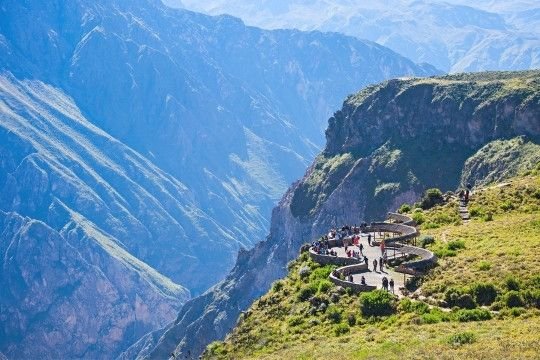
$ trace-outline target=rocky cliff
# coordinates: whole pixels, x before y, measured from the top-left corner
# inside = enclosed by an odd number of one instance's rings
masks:
[[[454,190],[459,186],[464,164],[484,146],[494,141],[522,136],[537,145],[540,141],[540,71],[520,72],[464,74],[437,78],[392,80],[366,89],[348,98],[341,109],[329,121],[326,146],[302,179],[289,189],[273,212],[270,236],[250,251],[240,254],[235,267],[225,280],[201,297],[189,301],[182,309],[176,321],[167,328],[154,348],[149,337],[140,357],[162,358],[174,351],[179,356],[198,355],[210,341],[222,338],[234,325],[239,314],[254,299],[264,293],[275,279],[284,276],[287,262],[294,258],[303,243],[319,236],[335,225],[379,219],[402,203],[415,201],[426,188],[438,187],[444,190]]]

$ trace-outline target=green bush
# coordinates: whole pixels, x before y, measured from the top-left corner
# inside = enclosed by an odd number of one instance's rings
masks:
[[[437,308],[433,308],[435,309],[431,309],[428,313],[421,315],[421,320],[422,318],[423,323],[430,324],[437,323],[443,321],[445,322],[450,320],[450,318],[449,314],[444,312]]]
[[[288,320],[288,325],[292,327],[294,327],[300,325],[304,322],[304,319],[300,316],[294,316]]]
[[[482,207],[475,205],[469,207],[469,215],[472,217],[479,217],[484,215],[484,210]]]
[[[493,220],[493,213],[489,211],[481,218],[485,221],[488,222]]]
[[[415,211],[412,215],[412,219],[419,225],[420,225],[425,222],[424,214],[421,212],[417,212]]]
[[[512,290],[505,294],[504,299],[505,305],[510,308],[519,307],[523,307],[525,304],[523,299],[519,291],[513,290]]]
[[[326,316],[330,322],[335,323],[340,323],[342,318],[342,309],[339,307],[335,305],[331,305],[327,308],[326,315]]]
[[[480,321],[490,320],[492,318],[491,314],[488,310],[482,309],[461,309],[455,312],[455,319],[461,322]]]
[[[477,304],[482,305],[491,305],[495,300],[498,294],[498,292],[494,284],[488,283],[476,283],[471,286],[471,291]]]
[[[351,327],[355,325],[356,323],[356,318],[355,314],[349,313],[351,314],[348,314],[347,318],[347,322]]]
[[[385,316],[393,314],[395,311],[395,300],[392,294],[386,291],[382,290],[377,290],[370,292],[360,294],[360,308],[363,315],[367,317],[372,316]]]
[[[428,235],[424,235],[420,237],[420,245],[423,249],[424,248],[429,245],[434,243],[435,242],[435,238],[432,236]]]
[[[532,307],[539,308],[540,310],[540,290],[536,289],[532,289],[534,290],[527,290],[522,292],[523,299],[525,303],[528,307]]]
[[[461,332],[463,333],[458,333],[450,336],[448,339],[448,343],[453,346],[459,346],[467,344],[471,344],[475,342],[476,341],[476,337],[474,333],[470,332]]]
[[[519,280],[512,276],[509,276],[505,278],[504,283],[505,286],[508,290],[513,291],[518,291],[520,288],[521,287],[520,282]]]
[[[277,281],[275,281],[272,286],[272,290],[275,292],[279,292],[283,287],[284,285],[283,281],[279,280]]]
[[[465,249],[465,242],[462,240],[452,240],[447,243],[447,248],[450,250],[454,251],[462,249]]]
[[[447,303],[449,307],[458,307],[466,309],[473,309],[477,306],[471,294],[463,289],[459,288],[450,288],[445,292],[445,296],[444,301]]]
[[[427,189],[421,200],[421,206],[423,210],[429,209],[437,205],[445,203],[444,202],[444,200],[442,192],[438,189],[437,188]]]
[[[478,269],[482,271],[489,271],[491,268],[491,263],[487,261],[483,260],[478,263]]]
[[[311,285],[306,285],[308,286],[303,286],[299,291],[297,296],[298,300],[302,301],[306,301],[316,293],[318,289],[318,287],[315,287]]]
[[[325,293],[330,289],[332,288],[333,284],[333,283],[328,280],[324,279],[325,280],[320,280],[318,288],[318,291],[321,293]]]
[[[348,325],[346,324],[339,324],[334,327],[334,332],[336,336],[339,336],[350,332],[350,329]]]
[[[398,310],[401,312],[411,313],[413,312],[419,315],[425,314],[429,312],[429,307],[426,303],[419,301],[413,301],[407,298],[403,298],[399,303],[398,306]]]
[[[452,257],[453,257],[457,255],[457,252],[453,250],[450,250],[445,247],[437,249],[434,250],[435,255],[439,258]]]
[[[405,203],[406,204],[402,204],[400,208],[399,207],[398,212],[403,214],[404,213],[409,213],[411,211],[411,207],[410,205]]]
[[[326,279],[327,279],[330,274],[335,267],[336,266],[328,265],[316,269],[311,272],[310,278],[311,280]]]

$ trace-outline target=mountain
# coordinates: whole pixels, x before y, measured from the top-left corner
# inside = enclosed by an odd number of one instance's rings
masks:
[[[299,0],[286,2],[264,0],[251,2],[214,0],[197,1],[185,0],[182,4],[188,8],[213,14],[228,13],[242,18],[250,24],[270,29],[291,28],[310,30],[334,31],[371,40],[388,47],[417,62],[426,62],[434,65],[438,68],[452,73],[468,71],[535,69],[539,67],[540,31],[538,24],[539,3],[531,1],[513,1],[507,2],[481,1],[473,3],[458,0],[438,1],[387,0],[374,3],[342,0],[308,2]]]
[[[273,281],[286,275],[286,264],[296,257],[301,246],[327,232],[329,228],[342,224],[356,224],[385,218],[387,212],[403,204],[416,202],[427,188],[439,187],[442,191],[454,190],[460,185],[463,169],[468,159],[473,158],[486,145],[494,141],[522,136],[536,144],[540,143],[540,71],[523,72],[493,72],[455,75],[422,79],[398,79],[371,86],[347,98],[342,108],[329,121],[326,147],[308,170],[303,179],[293,184],[273,212],[270,233],[266,240],[256,245],[254,249],[240,254],[235,266],[226,279],[202,296],[189,301],[155,344],[153,338],[147,338],[140,357],[161,358],[175,351],[179,357],[201,353],[211,341],[223,338],[235,324],[241,311],[246,310],[253,301],[267,291]]]
[[[0,191],[2,269],[0,282],[6,286],[0,297],[0,352],[9,358],[114,357],[147,333],[168,324],[189,296],[200,294],[225,277],[234,264],[239,249],[250,248],[268,232],[270,210],[291,181],[301,175],[322,144],[322,130],[328,115],[352,89],[397,76],[422,76],[440,72],[431,66],[420,66],[380,45],[337,34],[293,31],[267,31],[245,26],[240,20],[228,16],[212,17],[182,10],[172,10],[156,0],[115,1],[91,0],[34,2],[5,0],[0,7]]]

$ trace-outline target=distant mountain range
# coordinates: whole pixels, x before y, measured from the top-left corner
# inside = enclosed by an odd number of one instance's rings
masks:
[[[255,1],[231,0],[184,0],[181,6],[176,1],[164,0],[165,3],[214,14],[228,13],[242,18],[249,24],[265,28],[297,28],[303,30],[335,31],[373,41],[386,46],[417,62],[427,62],[447,72],[494,70],[520,70],[540,67],[540,4],[536,1],[500,1],[484,0],[473,2],[459,0],[437,1],[386,0],[380,1],[325,0],[309,1],[298,0],[286,1],[263,0]]]
[[[120,353],[144,334],[169,323],[186,300],[220,281],[233,266],[239,249],[250,248],[268,234],[270,211],[288,185],[302,174],[322,145],[326,120],[341,103],[345,95],[371,83],[399,76],[422,76],[439,73],[433,66],[417,64],[382,46],[342,35],[291,30],[267,31],[245,26],[240,20],[227,16],[214,17],[167,8],[159,0],[91,0],[32,2],[5,0],[0,8],[0,242],[2,292],[0,296],[0,353],[10,358],[110,358]]]

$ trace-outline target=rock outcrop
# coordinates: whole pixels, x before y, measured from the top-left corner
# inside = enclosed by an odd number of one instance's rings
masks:
[[[536,144],[540,143],[540,71],[466,74],[434,78],[392,80],[366,89],[348,98],[343,107],[330,119],[327,133],[327,146],[303,178],[289,189],[273,212],[270,234],[267,239],[248,252],[240,255],[234,268],[224,281],[199,298],[191,300],[184,306],[176,321],[170,325],[153,350],[141,353],[141,357],[162,358],[174,351],[179,357],[199,354],[210,341],[222,338],[234,325],[239,314],[254,299],[267,291],[272,281],[285,275],[287,262],[296,257],[301,245],[325,233],[328,228],[345,223],[353,224],[385,217],[386,211],[394,209],[402,203],[415,201],[426,188],[437,187],[447,191],[459,187],[462,170],[467,159],[485,145],[495,140],[525,136]]]

